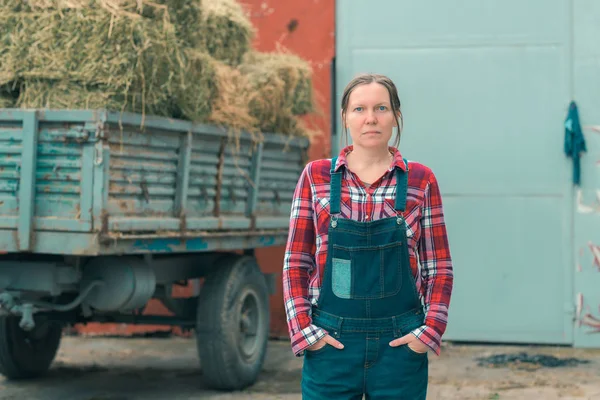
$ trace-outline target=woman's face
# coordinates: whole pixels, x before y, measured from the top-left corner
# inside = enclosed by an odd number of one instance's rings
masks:
[[[345,125],[348,129],[354,146],[359,146],[365,148],[387,147],[393,132],[393,127],[397,127],[396,117],[392,109],[390,102],[390,96],[386,87],[378,83],[362,84],[354,88],[349,97],[347,110],[345,116]]]

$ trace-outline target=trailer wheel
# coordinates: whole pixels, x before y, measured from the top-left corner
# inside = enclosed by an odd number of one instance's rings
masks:
[[[8,379],[18,379],[35,378],[45,373],[49,368],[55,357],[60,344],[62,332],[62,326],[56,323],[36,321],[36,327],[31,331],[24,331],[19,326],[19,317],[3,316],[0,319],[0,373]]]
[[[198,300],[196,328],[197,345],[206,384],[215,389],[230,390],[240,390],[254,384],[262,368],[267,349],[269,325],[269,294],[265,279],[254,258],[246,256],[228,255],[218,261],[214,272],[206,278]]]

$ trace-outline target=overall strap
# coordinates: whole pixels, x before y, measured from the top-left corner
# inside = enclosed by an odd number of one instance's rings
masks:
[[[406,167],[406,171],[401,170],[400,168],[396,168],[396,191],[395,206],[395,210],[401,212],[405,211],[406,205],[407,194],[408,184],[408,163],[406,159],[403,159]]]
[[[341,171],[335,172],[335,168],[338,157],[334,157],[331,161],[331,166],[330,173],[331,177],[330,184],[330,212],[332,215],[340,213],[341,193],[341,183],[342,173]]]

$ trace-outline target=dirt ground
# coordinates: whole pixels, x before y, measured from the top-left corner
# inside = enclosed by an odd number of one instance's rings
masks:
[[[177,400],[206,399],[224,400],[235,399],[276,399],[291,400],[302,399],[299,392],[302,360],[294,357],[285,341],[270,341],[268,357],[259,381],[251,389],[238,393],[221,393],[206,389],[200,379],[201,371],[194,340],[181,338],[99,338],[65,337],[55,364],[46,377],[35,381],[13,383],[0,379],[0,399],[121,400],[146,399],[150,400],[167,399]],[[446,344],[441,357],[430,356],[430,385],[428,399],[481,399],[485,400],[508,399],[600,399],[600,350],[590,350],[548,347],[514,347]],[[530,355],[550,355],[561,359],[570,358],[589,360],[587,364],[551,368],[513,362],[506,365],[491,367],[478,365],[478,358],[502,354],[517,354],[523,351]]]

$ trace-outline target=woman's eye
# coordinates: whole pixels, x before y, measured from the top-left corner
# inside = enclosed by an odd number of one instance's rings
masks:
[[[379,109],[380,111],[384,111],[388,108],[385,106],[380,106]]]
[[[356,106],[355,111],[361,112],[359,111],[362,111],[362,107],[357,107]]]

